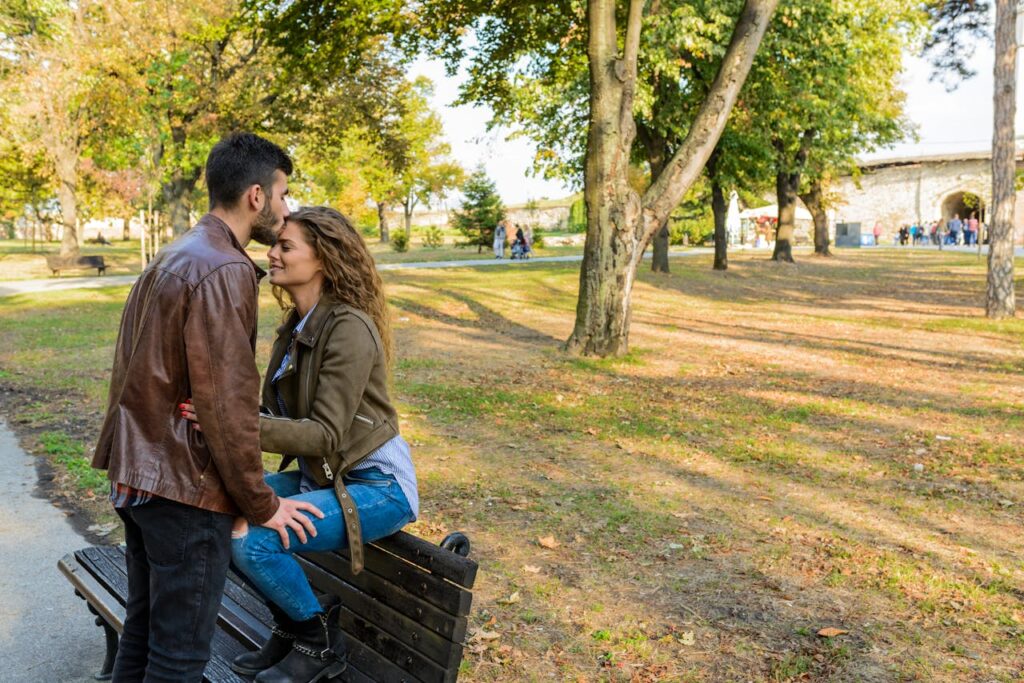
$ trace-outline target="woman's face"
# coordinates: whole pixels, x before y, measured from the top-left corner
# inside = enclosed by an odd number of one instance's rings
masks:
[[[306,241],[303,229],[294,222],[285,220],[283,228],[278,235],[276,243],[268,252],[270,282],[287,290],[299,288],[309,285],[319,285],[323,282],[322,261],[316,256],[313,246]]]

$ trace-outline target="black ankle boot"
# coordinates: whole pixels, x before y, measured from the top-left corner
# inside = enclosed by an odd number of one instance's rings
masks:
[[[270,638],[263,644],[259,650],[241,654],[232,661],[231,668],[237,673],[253,676],[272,667],[286,657],[291,650],[296,638],[296,622],[289,617],[282,609],[272,602],[267,601],[267,605],[274,619],[275,624]]]
[[[333,608],[327,613],[322,613],[309,620],[295,623],[296,638],[291,651],[277,664],[259,674],[255,679],[256,683],[311,683],[328,680],[341,674],[347,666],[340,635],[340,629],[337,625],[337,608]]]

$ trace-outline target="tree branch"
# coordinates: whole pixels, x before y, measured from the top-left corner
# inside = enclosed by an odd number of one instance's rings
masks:
[[[718,74],[682,145],[676,152],[666,169],[644,194],[642,204],[645,218],[641,242],[646,242],[678,203],[699,175],[721,136],[733,107],[744,84],[771,17],[779,0],[746,0]]]

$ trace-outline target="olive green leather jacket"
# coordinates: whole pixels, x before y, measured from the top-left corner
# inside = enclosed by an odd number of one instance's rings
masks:
[[[399,433],[397,415],[389,399],[387,389],[388,370],[379,333],[371,318],[363,312],[349,306],[321,299],[300,332],[293,332],[301,317],[293,310],[285,323],[278,329],[262,391],[263,414],[260,420],[260,440],[264,451],[284,454],[281,471],[299,457],[306,458],[319,486],[333,485],[345,516],[354,573],[362,569],[362,542],[358,514],[341,478],[357,466],[360,461]],[[291,356],[288,366],[275,384],[272,380],[288,350]],[[288,417],[283,417],[278,401],[278,393],[284,402]]]

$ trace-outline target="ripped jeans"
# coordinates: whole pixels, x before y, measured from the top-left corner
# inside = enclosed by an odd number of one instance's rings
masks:
[[[299,494],[300,474],[298,470],[266,475],[266,482],[279,496],[310,502],[323,512],[324,520],[308,515],[318,532],[315,537],[308,536],[305,544],[300,543],[293,531],[289,530],[289,548],[284,550],[278,532],[264,527],[250,526],[247,535],[232,539],[232,561],[236,569],[254,584],[265,598],[277,605],[294,621],[304,621],[312,618],[323,611],[293,553],[301,552],[319,552],[332,551],[347,548],[348,540],[340,504],[333,488],[326,488]],[[350,472],[344,479],[348,492],[358,508],[364,542],[370,542],[396,533],[414,517],[405,495],[393,476],[384,474],[377,467]]]

